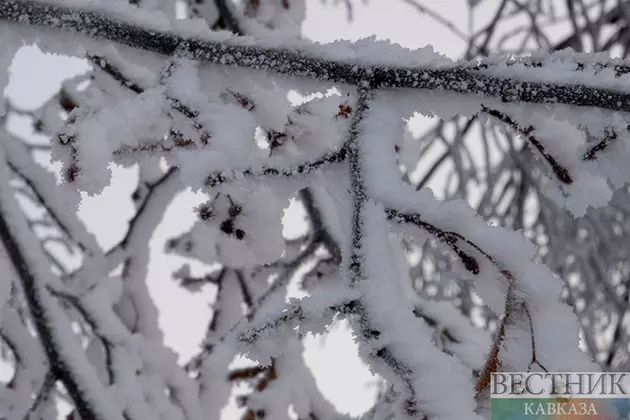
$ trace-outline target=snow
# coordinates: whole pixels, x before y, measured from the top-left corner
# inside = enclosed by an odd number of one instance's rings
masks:
[[[64,369],[70,372],[70,380],[76,388],[70,392],[79,392],[80,396],[95,414],[104,419],[118,420],[123,418],[118,404],[109,398],[94,369],[87,359],[77,338],[72,331],[66,315],[53,298],[45,286],[51,283],[52,274],[41,262],[46,260],[35,237],[31,232],[8,186],[9,176],[4,152],[0,153],[4,176],[4,181],[0,186],[5,227],[16,239],[15,245],[25,261],[27,274],[20,273],[22,286],[31,297],[31,311],[40,311],[41,315],[46,321],[36,324],[40,336],[46,337],[46,350],[48,357],[60,363],[58,369]],[[7,245],[8,239],[3,244]]]
[[[228,193],[220,193],[211,201],[204,205],[208,215],[207,219],[194,225],[190,232],[177,238],[170,248],[184,255],[197,257],[201,261],[212,263],[219,259],[234,268],[252,267],[274,261],[280,256],[284,247],[281,219],[283,211],[289,202],[282,202],[266,185],[244,184],[237,188],[231,188]],[[262,207],[259,203],[266,203]]]
[[[82,190],[90,194],[100,193],[109,183],[111,172],[109,165],[113,151],[123,146],[132,146],[138,144],[140,140],[159,138],[165,135],[168,129],[164,116],[165,99],[161,89],[144,90],[144,92],[131,99],[124,99],[112,106],[96,110],[92,112],[78,111],[68,117],[76,119],[74,124],[69,124],[57,135],[66,138],[71,138],[72,145],[76,148],[77,152],[73,159],[78,168],[78,175],[76,181]],[[69,147],[64,145],[61,139],[52,157],[66,162],[66,169],[70,168],[67,156]]]
[[[31,406],[30,393],[42,384],[48,371],[48,364],[41,344],[25,327],[17,310],[7,305],[0,311],[1,329],[4,339],[20,356],[20,363],[15,366],[15,374],[12,380],[15,386],[11,388],[5,386],[0,394],[0,400],[7,408],[6,415],[15,418],[21,418]],[[54,408],[50,414],[56,415]]]
[[[0,282],[0,315],[2,312],[2,310],[10,298],[11,294],[12,285],[15,280],[15,274],[13,273],[13,269],[10,265],[8,256],[4,247],[0,247],[0,259],[3,268],[2,269],[4,273],[11,274],[5,276]],[[2,323],[2,319],[0,316],[0,324]]]
[[[449,331],[449,334],[453,335],[457,338],[458,342],[448,344],[447,349],[459,358],[465,365],[474,370],[481,370],[485,363],[488,350],[491,346],[490,334],[475,327],[471,324],[470,320],[464,317],[459,310],[453,307],[449,302],[423,301],[416,304],[416,310],[440,322],[439,330]]]
[[[321,186],[312,189],[315,203],[322,215],[322,217],[326,231],[330,233],[338,243],[343,243],[343,233],[342,222],[339,216],[338,210],[342,204],[332,195],[330,191]]]
[[[602,52],[585,54],[577,52],[569,48],[551,53],[534,51],[531,55],[521,58],[516,58],[504,55],[491,55],[478,61],[478,63],[488,67],[480,71],[484,73],[506,77],[526,78],[528,80],[550,83],[581,84],[588,86],[602,86],[612,90],[627,90],[627,74],[616,75],[615,66],[623,67],[627,64],[620,58],[611,58],[608,53]],[[471,67],[476,64],[471,63]]]
[[[499,353],[503,369],[526,370],[534,354],[539,364],[552,371],[598,369],[577,346],[579,326],[572,308],[560,302],[563,282],[536,259],[539,251],[518,232],[490,226],[463,200],[438,201],[428,189],[417,191],[402,182],[399,163],[411,167],[420,154],[420,148],[399,160],[395,148],[412,149],[406,120],[415,112],[444,119],[477,116],[520,134],[548,170],[544,192],[577,218],[609,204],[614,190],[628,181],[627,75],[614,73],[624,62],[566,51],[520,59],[493,56],[480,61],[455,63],[427,47],[413,51],[375,38],[321,45],[294,38],[304,14],[304,1],[286,11],[281,0],[274,0],[246,13],[243,22],[250,38],[208,31],[216,10],[199,11],[210,21],[174,22],[173,15],[130,7],[120,0],[97,1],[51,0],[29,4],[31,25],[77,31],[92,41],[73,36],[72,44],[35,37],[37,45],[70,54],[84,54],[79,45],[100,53],[91,59],[97,74],[84,93],[70,89],[78,104],[61,126],[58,107],[46,106],[42,116],[55,129],[53,159],[63,163],[67,188],[57,190],[47,173],[31,168],[29,152],[19,140],[3,135],[3,158],[27,175],[53,209],[50,216],[89,253],[67,288],[42,262],[47,260],[12,196],[7,177],[1,186],[3,212],[34,277],[31,285],[16,277],[33,295],[50,325],[47,353],[56,352],[102,418],[149,418],[188,419],[217,418],[233,387],[224,379],[236,354],[266,366],[273,364],[280,378],[248,397],[248,409],[263,410],[271,418],[287,418],[290,407],[300,416],[334,417],[336,411],[319,393],[310,371],[304,366],[301,336],[325,334],[337,317],[349,318],[362,359],[395,390],[388,406],[401,418],[478,419],[473,371],[484,369],[492,339],[449,303],[422,300],[412,286],[409,260],[400,241],[411,235],[419,247],[430,237],[455,257],[455,268],[440,275],[468,282],[494,313],[505,318],[505,335]],[[179,368],[176,354],[164,347],[155,304],[148,291],[149,242],[168,205],[185,186],[207,195],[193,227],[166,244],[167,251],[211,265],[219,265],[212,319],[192,373]],[[115,154],[149,144],[155,145],[157,153],[127,153],[119,162],[140,166],[137,211],[122,242],[105,253],[77,219],[56,210],[78,205],[79,191],[98,195],[109,184]],[[283,214],[291,195],[304,187],[310,187],[322,224],[302,242],[288,244],[283,234]],[[51,290],[62,295],[89,314],[93,338],[85,353]],[[319,261],[325,233],[343,250],[344,262],[319,266],[314,278],[299,278]],[[1,0],[0,18],[20,26],[22,0]],[[584,158],[584,153],[612,129],[618,136],[594,162]],[[0,289],[3,328],[15,321],[5,303],[10,290],[8,281]],[[287,95],[291,85],[297,90],[321,93],[294,107]],[[172,57],[140,57],[137,65],[130,48],[140,43],[149,51]],[[287,289],[302,280],[304,297],[286,299]],[[0,66],[8,69],[16,40],[0,40],[10,50]],[[165,175],[156,157],[163,155],[171,168]],[[104,36],[125,46],[98,46]],[[512,123],[501,121],[490,109],[507,115]],[[1,25],[0,31],[13,33],[14,26]],[[0,74],[0,86],[5,86],[8,74]],[[131,39],[130,24],[140,28]],[[351,84],[359,87],[359,102]]]
[[[434,52],[432,47],[428,46],[423,49],[413,51],[388,42],[369,39],[356,43],[341,41],[325,46],[285,36],[263,37],[261,41],[251,37],[232,37],[226,32],[211,33],[202,25],[192,25],[183,29],[180,22],[176,29],[164,14],[125,5],[123,1],[115,0],[104,2],[93,2],[87,4],[78,0],[50,0],[52,1],[38,3],[36,8],[42,12],[55,17],[51,19],[38,19],[33,23],[52,28],[73,29],[90,36],[103,37],[105,33],[94,32],[82,26],[81,20],[68,11],[70,6],[74,11],[81,10],[86,17],[92,14],[100,14],[127,24],[136,25],[153,32],[174,32],[184,37],[197,39],[208,42],[209,44],[223,42],[229,39],[236,46],[249,47],[254,45],[260,48],[282,48],[292,51],[302,50],[316,58],[341,59],[349,63],[359,59],[369,65],[391,64],[395,63],[399,66],[420,66],[443,67],[452,63],[449,59]],[[12,1],[7,6],[4,19],[20,22],[19,4]],[[239,58],[235,55],[229,56],[225,54],[218,62],[228,64]],[[260,66],[266,68],[273,64],[261,56]],[[389,60],[384,62],[381,54],[385,48]],[[133,40],[121,38],[116,41],[128,44]],[[91,24],[96,24],[96,19],[87,18]],[[196,58],[192,54],[182,51],[191,58]],[[285,71],[281,67],[276,65],[278,70]],[[78,53],[70,50],[72,54]]]
[[[435,226],[450,231],[455,231],[474,243],[495,259],[502,269],[508,269],[515,280],[516,296],[531,305],[531,312],[539,314],[550,310],[554,317],[533,317],[535,329],[546,339],[544,348],[540,349],[540,357],[548,362],[553,370],[558,365],[566,368],[565,360],[570,360],[573,366],[593,367],[577,346],[577,320],[569,308],[559,302],[561,282],[542,266],[533,262],[536,250],[517,233],[486,226],[466,204],[460,201],[437,203],[428,191],[414,192],[397,181],[393,153],[384,139],[393,139],[402,135],[400,123],[384,95],[382,102],[371,105],[371,111],[375,116],[365,121],[363,130],[370,135],[362,141],[364,179],[370,195],[395,208],[413,213],[419,209],[423,219]],[[499,277],[494,277],[494,286],[485,290],[505,289]],[[554,341],[551,331],[561,331],[565,334],[562,340]],[[498,308],[499,301],[492,305],[500,296],[490,300],[491,306]],[[388,171],[384,170],[381,162],[389,160]],[[490,273],[486,275],[489,281],[494,275]],[[375,223],[366,223],[372,229]],[[483,299],[491,297],[482,294]],[[378,172],[373,169],[379,167]]]
[[[0,49],[3,53],[0,56],[0,92],[4,92],[5,89],[9,82],[9,75],[11,64],[15,55],[22,44],[22,40],[12,29],[9,25],[0,22]],[[4,116],[5,112],[4,100],[0,102],[0,118]]]
[[[437,350],[431,343],[431,334],[428,328],[413,317],[413,305],[401,292],[400,287],[393,287],[392,280],[400,275],[393,264],[393,257],[386,241],[381,240],[388,235],[383,209],[380,205],[366,203],[364,226],[370,226],[365,231],[364,241],[365,253],[363,260],[368,280],[361,282],[359,289],[363,295],[362,299],[367,311],[370,324],[382,333],[374,343],[366,343],[366,349],[360,350],[368,359],[372,368],[392,383],[400,385],[399,392],[408,393],[403,383],[375,358],[375,351],[380,348],[388,348],[403,366],[413,367],[413,372],[408,379],[412,382],[414,394],[405,397],[414,398],[420,409],[428,416],[439,416],[445,419],[473,419],[474,406],[473,389],[469,372],[460,361]],[[410,325],[413,333],[409,333]]]
[[[595,208],[603,207],[610,201],[613,192],[607,184],[606,179],[597,173],[594,166],[582,161],[581,151],[584,149],[585,135],[567,121],[561,121],[562,114],[558,115],[551,114],[551,119],[548,111],[543,113],[542,109],[531,109],[523,110],[513,105],[505,105],[500,108],[505,109],[509,115],[519,123],[521,127],[535,127],[528,135],[533,137],[542,144],[545,149],[570,175],[572,181],[569,185],[558,180],[553,174],[549,175],[550,179],[544,189],[546,194],[560,206],[565,208],[576,217],[584,216],[589,206]],[[535,155],[540,159],[544,160],[539,152],[535,150]]]

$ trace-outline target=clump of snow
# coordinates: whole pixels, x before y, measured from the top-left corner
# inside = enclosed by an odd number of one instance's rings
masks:
[[[263,185],[242,184],[237,187],[232,186],[228,192],[218,194],[216,198],[207,204],[205,224],[215,230],[216,250],[217,256],[228,265],[235,268],[249,267],[273,261],[280,256],[284,248],[284,239],[282,235],[282,216],[284,208],[288,206],[288,202],[283,203],[271,189]]]
[[[134,97],[122,99],[114,105],[91,111],[87,108],[76,108],[69,116],[70,123],[65,125],[57,135],[58,139],[53,150],[52,159],[64,163],[66,171],[70,166],[70,156],[78,168],[76,183],[81,190],[91,194],[96,194],[109,184],[111,176],[109,165],[113,158],[113,152],[121,146],[133,146],[144,141],[162,138],[168,130],[167,121],[164,117],[165,101],[163,90],[158,88],[147,90]]]
[[[545,113],[540,109],[526,109],[513,105],[506,105],[498,109],[503,110],[522,127],[526,129],[532,128],[524,140],[534,149],[528,138],[531,136],[541,143],[547,153],[560,165],[565,168],[573,181],[568,185],[555,177],[551,168],[547,186],[542,190],[559,205],[567,209],[576,217],[580,217],[586,214],[588,207],[598,208],[606,205],[612,197],[612,191],[605,178],[594,172],[595,167],[588,162],[584,162],[580,153],[584,148],[585,140],[585,135],[567,121],[562,119],[562,114],[557,115]],[[538,150],[534,150],[534,154],[548,166],[550,166]]]
[[[365,306],[371,328],[377,329],[381,333],[376,341],[363,343],[363,356],[370,360],[371,368],[396,386],[397,390],[404,393],[406,398],[413,398],[420,410],[430,416],[435,415],[445,419],[475,419],[474,410],[475,405],[472,382],[468,370],[460,361],[437,350],[431,342],[431,333],[428,327],[417,321],[413,315],[413,306],[392,280],[399,276],[388,241],[382,239],[388,236],[383,208],[376,204],[369,202],[365,204],[363,225],[370,228],[364,229],[363,246],[365,252],[363,259],[367,280],[360,282],[360,289],[363,294],[362,302]],[[396,362],[412,371],[407,375],[394,374],[392,367],[375,356],[377,349],[386,348],[396,358]],[[412,383],[414,395],[410,395],[405,383],[400,379],[405,376]],[[413,334],[409,334],[409,326],[413,326]]]

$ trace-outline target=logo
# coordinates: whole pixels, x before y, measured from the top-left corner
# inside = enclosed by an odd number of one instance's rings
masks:
[[[492,374],[490,387],[491,409],[491,420],[624,420],[630,420],[630,373],[598,372],[501,372]]]

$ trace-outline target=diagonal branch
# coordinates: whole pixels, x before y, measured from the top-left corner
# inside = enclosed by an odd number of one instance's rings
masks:
[[[618,138],[617,132],[613,128],[609,127],[605,131],[605,135],[593,146],[588,149],[584,154],[582,158],[585,161],[592,161],[597,159],[601,152],[602,152],[613,142]],[[630,130],[630,125],[626,128]]]
[[[130,16],[120,19],[111,12],[90,4],[70,7],[30,0],[0,0],[0,21],[77,33],[93,39],[105,40],[171,57],[178,56],[211,64],[245,68],[319,80],[323,82],[359,85],[367,81],[372,88],[399,88],[447,91],[469,95],[498,98],[505,102],[556,103],[585,107],[593,107],[630,112],[630,94],[616,91],[609,88],[574,84],[520,80],[509,77],[497,77],[466,63],[450,67],[430,65],[422,66],[404,66],[392,61],[388,62],[382,57],[397,56],[398,50],[389,52],[382,46],[369,58],[342,60],[335,58],[334,50],[327,47],[310,45],[283,47],[272,47],[251,41],[220,41],[210,38],[195,38],[166,31],[162,22],[154,27],[131,23],[137,18],[133,9],[128,10]]]
[[[472,241],[461,234],[453,231],[445,231],[430,223],[422,219],[421,215],[414,213],[406,213],[400,212],[394,209],[387,209],[386,212],[388,219],[398,223],[405,223],[414,225],[430,234],[451,248],[460,259],[467,270],[475,275],[479,273],[479,264],[475,257],[472,256],[461,248],[458,243],[460,241],[471,247],[481,254],[491,263],[497,268],[506,279],[511,281],[514,278],[511,272],[504,268],[502,264]]]
[[[106,393],[100,383],[96,386],[90,382],[94,377],[94,372],[79,371],[90,365],[84,357],[74,360],[78,355],[82,355],[79,345],[73,338],[68,339],[69,329],[59,327],[67,320],[59,318],[62,312],[52,301],[51,296],[43,286],[40,276],[45,275],[44,269],[38,265],[33,255],[28,252],[36,252],[36,247],[30,247],[34,239],[17,236],[16,230],[24,224],[24,220],[17,220],[20,216],[15,203],[8,203],[4,200],[0,214],[0,242],[5,249],[22,286],[28,306],[33,318],[35,328],[45,350],[53,374],[61,381],[71,397],[80,416],[85,419],[106,420],[118,420],[122,418],[116,411],[116,407],[107,407],[108,399],[102,400],[95,398],[97,393]],[[2,191],[2,197],[10,197],[10,191]]]
[[[154,182],[148,185],[148,191],[133,217],[129,220],[127,230],[122,239],[105,253],[105,267],[108,271],[112,270],[127,259],[129,254],[132,243],[139,243],[147,239],[142,235],[153,230],[163,215],[162,211],[157,212],[151,209],[165,209],[170,202],[180,189],[180,185],[178,177],[179,170],[176,168],[170,168],[164,175]],[[81,278],[86,275],[86,267],[83,266],[65,276],[65,280]],[[98,284],[98,281],[92,280],[88,282],[88,289]]]
[[[548,152],[544,146],[533,134],[535,127],[531,126],[523,126],[506,114],[495,109],[491,109],[482,105],[482,110],[489,115],[501,121],[514,130],[522,135],[537,149],[544,159],[548,162],[559,181],[565,184],[573,184],[573,179],[568,169],[563,166]]]

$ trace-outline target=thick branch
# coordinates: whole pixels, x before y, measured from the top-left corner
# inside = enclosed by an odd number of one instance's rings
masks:
[[[369,109],[368,102],[373,97],[373,92],[359,89],[359,98],[356,105],[356,111],[349,130],[349,138],[347,146],[348,150],[348,164],[350,172],[350,184],[352,199],[351,242],[351,250],[349,258],[348,272],[351,286],[355,286],[364,276],[361,269],[363,226],[363,216],[364,206],[367,199],[366,189],[363,183],[361,162],[359,148],[359,141],[360,127],[364,114]]]
[[[296,47],[285,48],[239,43],[189,37],[129,23],[133,17],[125,21],[112,16],[108,11],[99,11],[92,5],[69,7],[25,0],[0,0],[0,20],[23,25],[27,25],[78,33],[90,38],[110,41],[168,56],[178,56],[213,64],[246,68],[330,82],[358,85],[368,80],[372,88],[403,88],[447,91],[483,97],[494,97],[506,102],[557,103],[578,106],[588,106],[630,112],[630,94],[591,86],[547,83],[492,76],[473,66],[464,64],[454,67],[433,68],[429,67],[406,67],[384,61],[382,57],[388,57],[387,51],[382,49],[378,51],[379,65],[375,64],[376,58],[369,61],[363,59],[338,60],[324,47],[303,47],[315,49],[311,54],[300,50]]]
[[[324,224],[324,217],[316,203],[312,190],[308,189],[300,190],[300,197],[306,212],[309,217],[309,221],[313,232],[314,240],[319,240],[326,248],[331,255],[332,259],[335,264],[341,263],[342,258],[339,244],[335,240]]]

